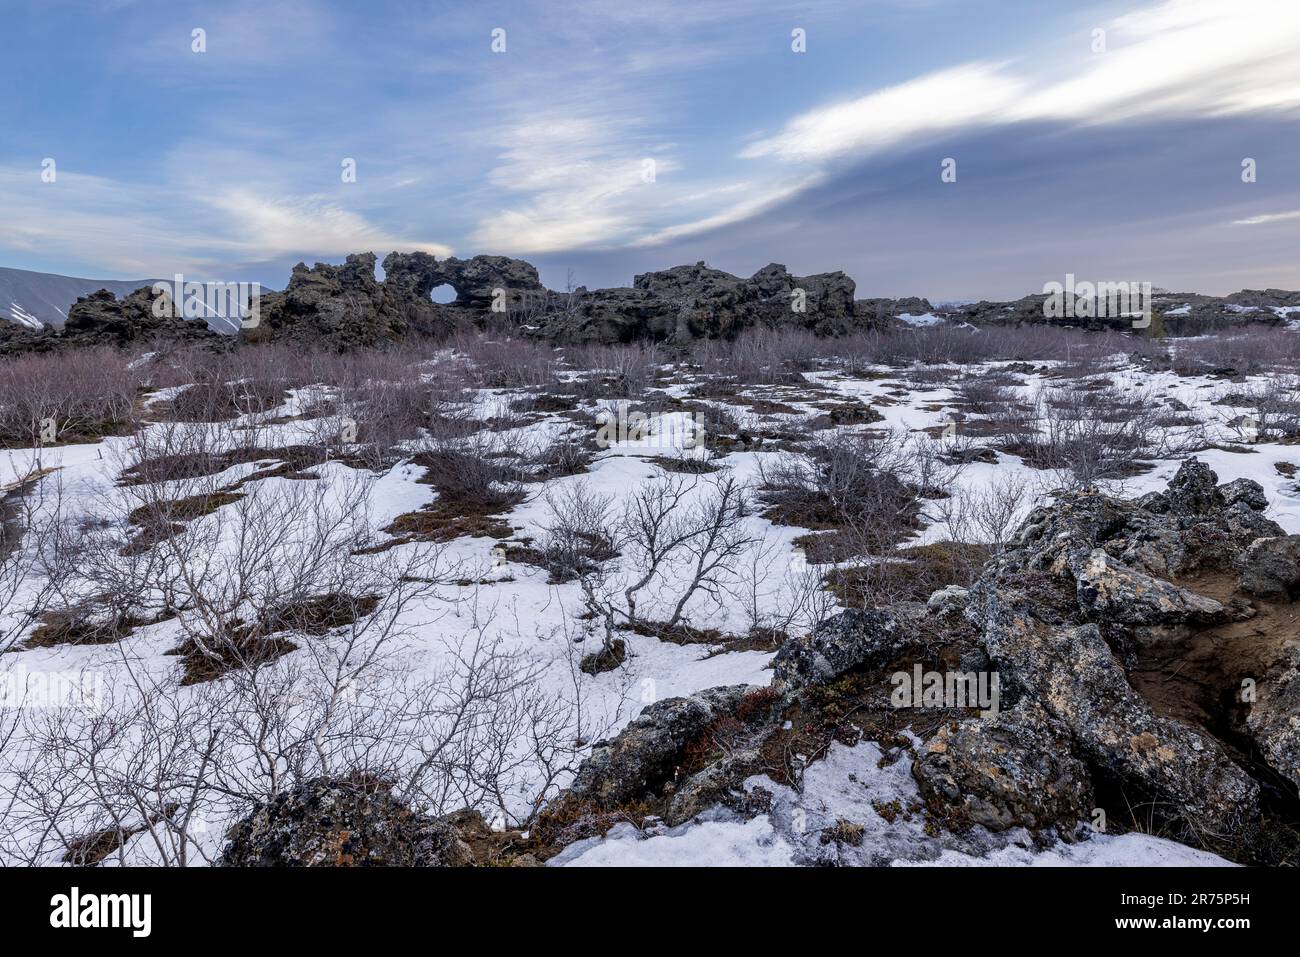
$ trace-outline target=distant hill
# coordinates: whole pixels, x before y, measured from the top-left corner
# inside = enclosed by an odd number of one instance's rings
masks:
[[[4,267],[0,267],[0,317],[14,323],[34,329],[44,326],[61,329],[67,317],[67,310],[76,299],[102,289],[108,289],[120,298],[144,286],[151,286],[156,280],[150,279],[128,280],[101,280],[71,277]]]

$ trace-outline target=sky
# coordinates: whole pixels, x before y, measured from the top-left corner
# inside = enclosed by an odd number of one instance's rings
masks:
[[[423,249],[437,256],[510,255],[535,263],[549,287],[630,285],[634,274],[697,260],[744,276],[775,260],[800,275],[842,269],[857,281],[858,297],[1015,298],[1063,279],[1149,281],[1162,288],[1220,294],[1243,288],[1300,287],[1300,0],[818,0],[527,0],[441,3],[416,0],[0,1],[0,265],[103,279],[171,277],[258,281],[281,288],[294,262],[339,261],[349,252]]]

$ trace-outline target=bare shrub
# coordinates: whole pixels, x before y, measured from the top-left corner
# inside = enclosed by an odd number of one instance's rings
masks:
[[[1169,456],[1190,447],[1191,437],[1162,426],[1163,408],[1157,399],[1146,392],[1127,394],[1109,386],[1094,389],[1060,388],[1041,390],[1028,405],[1003,407],[992,414],[989,420],[999,437],[999,447],[1007,453],[1017,455],[1034,468],[1057,471],[1068,486],[1089,487],[1102,480],[1128,478],[1146,469],[1140,459]]]
[[[783,453],[771,463],[761,463],[763,498],[771,505],[766,515],[773,520],[810,529],[841,533],[834,548],[839,557],[847,557],[846,551],[871,555],[900,541],[915,529],[919,510],[917,488],[908,484],[919,461],[917,447],[902,433],[833,434],[812,444],[807,453]]]
[[[528,466],[532,471],[532,477],[544,480],[580,474],[587,472],[596,451],[596,446],[591,436],[570,431],[550,435],[536,443],[527,453]]]
[[[615,539],[614,496],[598,494],[585,481],[547,492],[546,499],[550,515],[537,544],[538,564],[549,572],[553,583],[562,583],[587,578],[599,574],[601,565],[617,556],[617,543]]]
[[[559,353],[549,344],[513,338],[490,338],[476,332],[467,332],[454,338],[454,350],[467,359],[467,369],[481,386],[491,388],[532,389],[551,387],[559,380],[561,366]]]
[[[0,366],[0,445],[11,447],[33,447],[64,442],[97,441],[105,436],[127,434],[134,426],[134,409],[142,381],[125,356],[113,349],[93,348],[7,358]]]
[[[11,486],[0,491],[0,656],[12,650],[19,640],[50,610],[65,605],[81,556],[79,536],[66,509],[62,485],[57,474],[49,475],[33,469]]]
[[[1172,343],[1169,365],[1181,375],[1212,375],[1233,377],[1258,374],[1278,369],[1295,370],[1300,363],[1300,346],[1293,332],[1283,328],[1268,326],[1251,325],[1241,329],[1198,338],[1180,339]]]
[[[522,471],[510,462],[515,455],[506,442],[493,433],[480,432],[461,439],[437,439],[426,442],[426,447],[415,460],[426,469],[426,474],[423,480],[437,488],[442,500],[474,508],[495,510],[514,506],[526,498]]]
[[[1288,439],[1300,435],[1300,377],[1277,375],[1263,381],[1232,388],[1218,399],[1218,403],[1246,410],[1245,414],[1236,416],[1226,424],[1240,441],[1248,441]]]
[[[654,634],[672,635],[690,620],[692,604],[703,598],[718,603],[736,578],[738,560],[753,539],[741,523],[748,513],[747,489],[729,473],[708,477],[672,474],[645,482],[633,492],[619,516],[608,519],[610,502],[598,500],[583,512],[577,534],[567,528],[570,521],[559,514],[564,502],[556,499],[552,527],[567,530],[554,540],[560,543],[577,538],[579,552],[594,537],[603,553],[617,553],[617,562],[586,562],[580,557],[570,561],[569,570],[577,574],[588,614],[604,625],[604,651],[614,648],[616,630],[627,627]],[[604,522],[610,522],[610,533],[595,531]]]
[[[1035,497],[1033,486],[1027,478],[1013,474],[994,475],[986,484],[956,491],[951,496],[935,501],[933,505],[938,517],[953,541],[988,545],[994,555],[1001,554],[1011,534],[1032,505]]]
[[[574,381],[576,395],[591,398],[640,399],[653,384],[662,361],[654,344],[631,343],[615,345],[589,345],[565,350],[565,364],[581,373]]]

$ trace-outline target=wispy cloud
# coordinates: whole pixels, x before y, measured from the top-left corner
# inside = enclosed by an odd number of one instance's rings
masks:
[[[780,131],[748,146],[739,155],[748,158],[772,156],[792,162],[820,162],[861,155],[962,130],[1031,121],[1108,124],[1144,117],[1166,119],[1190,116],[1220,116],[1259,111],[1300,109],[1300,4],[1290,0],[1170,0],[1106,22],[1105,52],[1084,54],[1086,66],[1062,76],[1055,57],[1036,64],[971,62],[858,97],[815,108],[788,121]],[[1082,36],[1076,49],[1088,49]],[[1028,50],[1023,59],[1032,60],[1035,51]]]
[[[1233,226],[1251,226],[1300,219],[1300,210],[1258,215],[1232,221]]]
[[[740,152],[745,159],[773,156],[786,161],[817,161],[852,154],[857,156],[886,149],[918,137],[998,120],[1012,110],[1030,87],[1027,80],[1006,74],[1002,65],[974,63],[931,74],[852,100],[812,110],[791,120],[778,135],[755,142]]]
[[[107,271],[132,277],[170,274],[175,271],[209,273],[227,263],[264,261],[279,257],[313,255],[333,257],[364,249],[382,251],[419,249],[445,256],[452,250],[445,244],[399,237],[325,196],[267,196],[237,187],[210,195],[177,188],[155,189],[146,195],[112,179],[59,169],[54,183],[42,183],[38,170],[0,167],[0,207],[5,208],[5,229],[0,234],[0,248],[61,255],[70,261],[99,263]]]
[[[0,64],[20,75],[41,75],[47,109],[34,107],[20,82],[0,89],[6,136],[0,144],[0,249],[20,264],[140,277],[175,271],[219,273],[250,263],[279,278],[288,259],[335,258],[360,249],[510,253],[565,267],[571,259],[610,263],[615,276],[680,256],[780,256],[815,268],[812,233],[837,262],[880,255],[880,237],[920,231],[918,209],[928,201],[950,203],[935,216],[998,218],[1028,181],[1079,192],[1106,178],[1104,155],[1087,175],[1079,172],[1080,145],[1100,125],[1120,167],[1129,143],[1141,144],[1134,164],[1173,147],[1151,131],[1189,120],[1283,129],[1300,106],[1300,1],[1280,0],[1081,0],[1024,24],[1022,0],[820,0],[667,0],[576,0],[559,15],[549,0],[504,0],[487,8],[438,0],[389,6],[382,18],[342,0],[233,0],[218,9],[189,0],[140,0],[119,7],[55,4],[8,22],[0,40]],[[1246,214],[1296,207],[1262,139],[1241,148],[1264,172],[1248,194],[1215,194],[1195,163],[1210,163],[1234,180],[1236,140],[1176,144],[1183,174],[1164,196],[1206,229],[1248,242],[1224,223],[1295,229],[1290,213]],[[907,163],[932,143],[972,150],[1005,136],[1007,144],[1034,143],[976,190],[923,191]],[[1024,212],[1001,249],[1043,248]],[[41,184],[33,156],[60,159],[59,183]],[[190,53],[190,29],[207,29],[208,53]],[[793,26],[808,27],[808,53],[789,48]],[[490,30],[508,29],[508,53],[492,54]],[[340,183],[342,158],[357,159],[358,182]],[[1091,53],[1089,30],[1104,27],[1108,52]],[[1019,134],[1049,124],[1050,145]],[[1145,202],[1109,219],[1153,215]],[[886,205],[902,225],[886,230],[878,219]],[[964,240],[968,258],[997,253]],[[1095,242],[1074,232],[1060,244]]]

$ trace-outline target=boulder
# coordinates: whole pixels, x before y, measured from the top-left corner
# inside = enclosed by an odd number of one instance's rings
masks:
[[[317,778],[261,803],[230,829],[219,863],[223,866],[315,867],[401,866],[410,867],[466,866],[474,863],[474,854],[449,820],[424,816],[396,800],[382,782],[343,779]]]
[[[1225,505],[1225,496],[1217,487],[1217,475],[1209,466],[1194,457],[1182,463],[1173,479],[1169,482],[1166,494],[1170,509],[1176,514],[1185,516],[1210,514]]]
[[[1248,732],[1259,747],[1264,759],[1271,768],[1291,782],[1293,786],[1300,788],[1300,646],[1291,645],[1258,685],[1255,700],[1250,703],[1246,723]]]
[[[1263,488],[1259,483],[1249,479],[1237,479],[1219,486],[1218,490],[1226,508],[1240,503],[1257,512],[1264,512],[1268,507],[1268,501]]]
[[[675,826],[690,820],[711,807],[729,802],[736,798],[743,782],[747,777],[761,772],[765,765],[757,748],[740,748],[695,774],[677,786],[664,820],[668,826]]]
[[[747,684],[709,689],[690,696],[665,699],[648,706],[613,739],[597,743],[579,769],[566,795],[567,800],[593,804],[606,809],[623,802],[633,800],[660,789],[675,777],[684,750],[698,739],[719,718],[734,714],[743,696],[754,689]]]
[[[965,609],[970,596],[967,588],[953,584],[932,592],[927,601],[927,609],[931,614],[944,615],[960,613]]]
[[[1067,835],[1091,815],[1094,804],[1088,771],[1083,762],[1075,756],[1067,727],[1035,706],[1029,706],[982,719],[945,724],[922,750],[913,766],[913,775],[930,807],[951,823],[980,825],[994,831],[1023,827],[1036,831],[1052,827]]]
[[[911,636],[898,617],[889,612],[867,609],[851,609],[826,619],[807,636],[786,641],[779,650],[773,662],[773,686],[780,694],[788,694],[813,684],[823,684],[857,668],[885,666],[901,651]]]
[[[1090,552],[1086,561],[1079,563],[1075,572],[1077,593],[1080,606],[1090,615],[1107,622],[1131,625],[1170,625],[1190,622],[1201,623],[1223,620],[1227,610],[1216,600],[1196,594],[1187,589],[1134,570],[1108,555],[1102,548],[1096,548]]]
[[[1240,571],[1239,585],[1243,591],[1260,596],[1285,596],[1300,588],[1300,535],[1284,535],[1256,540],[1241,554],[1236,563]]]

